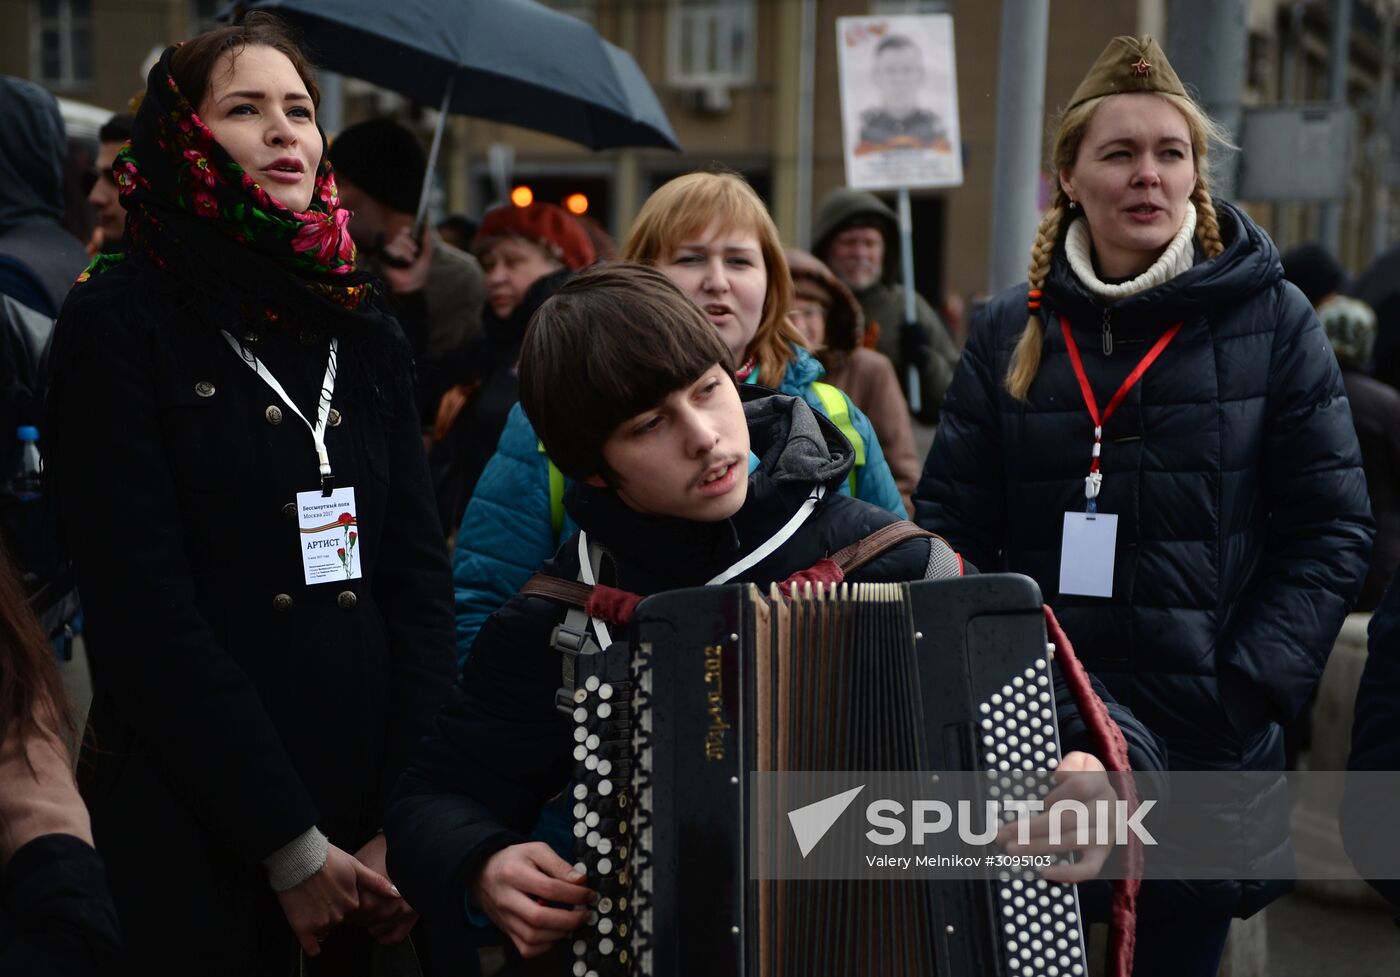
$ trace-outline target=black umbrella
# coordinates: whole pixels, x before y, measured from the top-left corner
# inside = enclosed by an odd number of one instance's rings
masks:
[[[464,114],[553,134],[595,149],[652,146],[681,149],[658,99],[631,55],[603,40],[589,24],[530,0],[256,0],[234,5],[235,15],[262,9],[287,19],[301,29],[309,55],[319,66],[396,91],[423,105],[439,104],[442,109],[429,157],[428,174],[434,169],[447,113]],[[418,222],[425,212],[427,177]]]

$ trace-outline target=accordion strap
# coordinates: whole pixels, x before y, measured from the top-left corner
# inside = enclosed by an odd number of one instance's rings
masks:
[[[887,551],[911,539],[926,538],[939,542],[956,561],[956,554],[941,537],[910,522],[901,520],[887,525],[839,550],[807,570],[790,576],[781,586],[804,581],[838,583]],[[588,615],[611,624],[627,625],[641,597],[606,585],[572,581],[542,573],[535,573],[521,589],[520,594],[540,597],[568,607],[584,610]]]
[[[834,553],[830,558],[842,572],[843,576],[848,576],[888,550],[908,540],[918,538],[939,538],[934,534],[905,519],[887,525]]]
[[[1093,688],[1087,673],[1050,607],[1046,605],[1044,609],[1048,636],[1055,649],[1055,663],[1063,675],[1092,737],[1098,754],[1109,772],[1127,774],[1131,772],[1127,744],[1122,732]],[[1108,974],[1112,977],[1127,977],[1132,973],[1135,944],[1136,908],[1144,856],[1141,841],[1134,835],[1128,840],[1124,878],[1114,881],[1108,947]],[[1127,805],[1130,815],[1140,804],[1131,776],[1109,778]]]

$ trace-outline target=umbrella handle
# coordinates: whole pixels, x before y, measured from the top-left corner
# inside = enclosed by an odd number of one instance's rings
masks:
[[[440,112],[426,165],[416,214],[412,229],[412,235],[415,242],[421,241],[422,234],[427,215],[428,203],[433,174],[437,164],[454,83],[455,75],[449,75],[446,87],[440,108]]]

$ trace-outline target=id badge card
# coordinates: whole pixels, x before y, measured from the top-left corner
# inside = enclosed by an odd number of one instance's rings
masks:
[[[1064,517],[1059,590],[1061,594],[1108,598],[1112,596],[1118,515],[1101,513],[1066,512]]]
[[[320,490],[297,493],[297,509],[300,545],[306,584],[311,585],[358,579],[362,576],[357,515],[353,486],[334,489],[330,496],[325,496]]]

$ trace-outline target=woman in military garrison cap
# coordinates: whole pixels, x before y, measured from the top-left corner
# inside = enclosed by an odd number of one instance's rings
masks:
[[[1058,184],[1032,248],[1028,281],[992,299],[970,340],[942,407],[942,423],[915,496],[916,518],[982,567],[1025,573],[1036,579],[1088,667],[1166,743],[1173,770],[1279,770],[1284,762],[1281,730],[1306,704],[1344,617],[1357,598],[1373,535],[1360,456],[1336,364],[1309,303],[1283,276],[1274,244],[1247,215],[1210,195],[1206,152],[1222,133],[1189,96],[1155,41],[1121,36],[1110,42],[1073,96],[1058,125],[1051,162]],[[1143,883],[1134,974],[1215,974],[1231,917],[1251,915],[1281,893],[1292,867],[1282,775],[1266,790],[1242,789],[1238,802],[1202,816],[1195,837],[1222,839],[1248,863],[1244,881]],[[1095,528],[1095,545],[1080,543]]]

